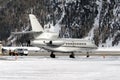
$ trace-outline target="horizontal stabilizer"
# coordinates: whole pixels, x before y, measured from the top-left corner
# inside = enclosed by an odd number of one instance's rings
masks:
[[[36,33],[40,34],[43,32],[39,31],[40,32],[33,31],[27,31],[23,32],[13,32],[10,34],[16,35],[29,34],[38,34]]]

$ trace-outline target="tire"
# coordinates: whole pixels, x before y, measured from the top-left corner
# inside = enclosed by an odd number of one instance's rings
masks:
[[[56,57],[54,53],[53,55],[53,51],[50,55],[51,58],[55,58]]]
[[[28,54],[23,54],[26,56],[28,56]]]
[[[72,53],[68,56],[71,58],[75,58],[75,57],[74,53]]]

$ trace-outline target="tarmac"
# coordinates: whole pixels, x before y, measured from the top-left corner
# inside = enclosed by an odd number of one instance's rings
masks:
[[[101,53],[89,53],[89,56],[120,56],[120,52],[115,52],[117,53],[111,52],[107,52],[109,53],[103,52]],[[30,52],[29,51],[28,56],[50,56],[51,52],[43,51],[41,52]],[[65,53],[55,52],[54,54],[57,56],[68,56],[72,53]],[[75,56],[86,56],[88,54],[84,53],[80,53],[76,52],[75,54],[74,52]],[[7,53],[3,54],[0,56],[9,56],[9,54]]]

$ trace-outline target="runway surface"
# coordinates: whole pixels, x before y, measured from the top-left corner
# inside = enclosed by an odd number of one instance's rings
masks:
[[[0,80],[119,80],[120,78],[119,73],[120,75],[120,57],[117,57],[109,56],[105,58],[98,56],[100,57],[93,56],[89,58],[87,58],[83,56],[78,56],[74,59],[67,58],[69,57],[67,56],[61,56],[54,59],[50,58],[47,56],[30,56],[24,57],[26,56],[20,56],[16,58],[15,56],[0,56]]]
[[[120,56],[120,51],[118,52],[114,52],[110,51],[112,52],[99,52],[93,53],[89,53],[90,56]],[[50,56],[51,52],[43,51],[44,52],[39,51],[41,52],[35,52],[29,51],[28,56],[46,56],[44,57],[49,56]],[[55,52],[54,54],[59,57],[60,56],[68,56],[72,53],[63,53]],[[81,53],[75,52],[75,54],[74,52],[75,56],[86,56],[86,53]],[[10,56],[8,54],[10,53],[7,53],[1,56]]]

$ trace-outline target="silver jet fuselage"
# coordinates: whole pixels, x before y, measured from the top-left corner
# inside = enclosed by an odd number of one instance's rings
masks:
[[[68,39],[61,38],[60,38],[53,40],[43,39],[39,39],[31,41],[31,44],[38,47],[43,48],[50,51],[57,52],[77,52],[88,51],[92,51],[92,50],[97,48],[97,47],[93,42],[89,40],[79,39],[72,39],[66,38]]]

